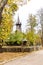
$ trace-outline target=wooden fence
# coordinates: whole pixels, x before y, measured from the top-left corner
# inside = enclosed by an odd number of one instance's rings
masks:
[[[32,46],[31,47],[25,46],[3,46],[1,47],[0,48],[0,52],[32,52],[30,51],[38,50],[42,48],[41,46],[34,46],[36,47]]]

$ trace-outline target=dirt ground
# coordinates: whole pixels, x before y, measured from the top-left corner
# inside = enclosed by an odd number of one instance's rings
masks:
[[[17,53],[13,52],[2,52],[4,53],[0,53],[0,62],[6,61],[14,58],[19,57],[25,55],[29,54],[26,52],[22,53],[23,52],[15,52]]]

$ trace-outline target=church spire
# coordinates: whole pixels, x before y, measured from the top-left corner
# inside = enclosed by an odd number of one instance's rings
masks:
[[[18,17],[16,25],[16,30],[21,31],[21,23],[19,18],[19,14]]]
[[[21,24],[19,17],[18,15],[18,22],[16,23]]]

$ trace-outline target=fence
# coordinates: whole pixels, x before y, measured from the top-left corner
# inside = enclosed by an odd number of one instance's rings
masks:
[[[0,48],[0,52],[30,52],[36,50],[38,50],[42,48],[41,46],[34,46],[36,47],[32,46],[28,47],[29,46],[22,46],[24,47],[20,46],[3,46]]]

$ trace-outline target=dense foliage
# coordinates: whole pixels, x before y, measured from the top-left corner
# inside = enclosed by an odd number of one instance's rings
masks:
[[[10,43],[7,44],[12,45],[10,44],[15,45],[15,43],[19,45],[20,45],[25,36],[24,37],[25,34],[19,31],[15,31],[14,33],[10,34],[9,38],[7,38],[9,39],[5,41]]]
[[[27,39],[29,43],[29,45],[41,45],[41,39],[39,35],[34,33],[34,32],[29,31],[26,36]]]
[[[8,39],[8,37],[12,30],[13,26],[13,15],[15,11],[16,11],[18,7],[17,6],[14,2],[14,0],[8,0],[5,7],[3,8],[2,15],[1,23],[0,28],[0,40],[5,40],[7,37]],[[5,4],[4,3],[3,0],[1,3]],[[0,9],[1,11],[1,6]]]
[[[27,23],[29,27],[28,30],[27,35],[26,33],[26,37],[29,43],[29,45],[34,45],[42,43],[41,42],[40,34],[39,36],[36,32],[35,34],[36,30],[35,32],[35,27],[37,26],[37,22],[36,17],[35,15],[30,14],[28,21],[28,23]]]

